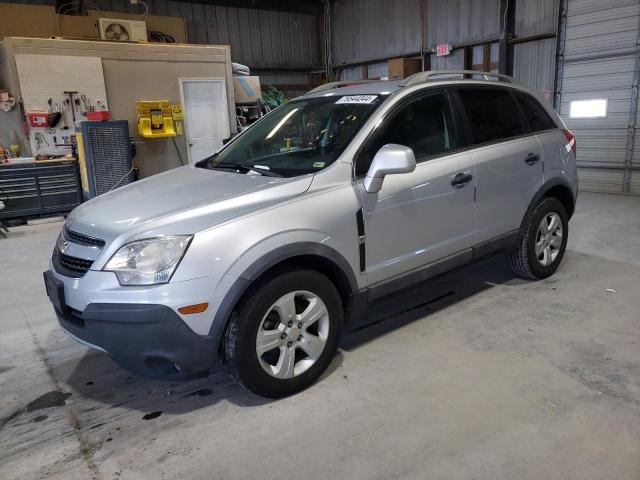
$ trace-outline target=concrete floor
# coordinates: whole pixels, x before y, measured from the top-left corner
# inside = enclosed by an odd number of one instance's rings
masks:
[[[371,311],[368,320],[373,324],[347,335],[329,373],[316,386],[287,400],[267,401],[242,391],[220,370],[206,380],[180,384],[146,381],[129,375],[104,355],[90,351],[68,339],[58,327],[42,286],[42,275],[60,224],[13,228],[9,239],[0,240],[0,477],[4,479],[172,479],[299,478],[374,479],[404,478],[545,479],[639,479],[640,467],[640,198],[582,193],[572,225],[568,251],[559,273],[544,282],[526,282],[513,278],[503,258],[494,259],[395,297]]]

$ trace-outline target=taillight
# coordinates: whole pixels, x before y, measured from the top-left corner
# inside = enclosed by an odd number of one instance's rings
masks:
[[[570,130],[566,129],[562,129],[562,132],[566,138],[568,142],[567,148],[568,147],[569,148],[576,154],[577,147],[576,144],[576,138],[575,136]]]

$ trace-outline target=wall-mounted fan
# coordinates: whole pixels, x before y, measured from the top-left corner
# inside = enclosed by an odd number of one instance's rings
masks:
[[[147,41],[147,36],[146,25],[144,21],[136,21],[120,19],[99,18],[98,23],[100,38],[104,40],[119,41]]]
[[[125,26],[119,23],[111,23],[106,27],[105,32],[105,39],[110,40],[125,41],[129,41],[130,36],[128,31]]]

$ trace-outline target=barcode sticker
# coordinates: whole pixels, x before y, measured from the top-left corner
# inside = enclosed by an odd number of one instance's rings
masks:
[[[378,96],[376,95],[352,95],[348,96],[344,96],[339,99],[335,104],[369,104],[376,100]]]

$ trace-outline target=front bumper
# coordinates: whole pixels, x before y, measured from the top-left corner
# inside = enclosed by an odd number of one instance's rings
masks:
[[[140,304],[89,304],[83,312],[69,310],[65,313],[55,310],[60,325],[73,337],[88,346],[105,351],[119,364],[136,375],[157,379],[187,379],[206,375],[216,363],[217,355],[216,341],[212,337],[196,335],[171,308],[162,305]]]
[[[215,298],[205,296],[202,291],[210,279],[201,279],[176,285],[171,290],[167,284],[156,290],[114,289],[85,290],[91,283],[64,277],[50,270],[44,273],[47,291],[61,326],[76,340],[92,348],[106,352],[119,364],[135,374],[149,378],[162,379],[187,379],[207,374],[216,363],[221,330],[211,328],[216,309],[210,309],[196,316],[190,324],[170,305],[174,302],[184,305],[205,299],[213,303]],[[108,277],[110,273],[106,272],[95,272],[93,276]],[[194,330],[194,326],[199,328],[203,333]]]

